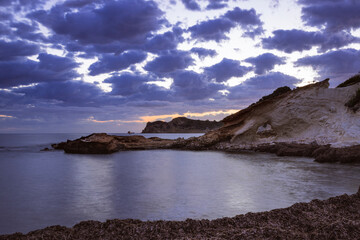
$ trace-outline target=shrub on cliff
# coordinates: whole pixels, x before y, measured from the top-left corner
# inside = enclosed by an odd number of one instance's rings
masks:
[[[280,87],[275,90],[272,94],[264,96],[257,102],[259,102],[270,99],[283,94],[292,90],[287,86],[283,86],[285,87]]]
[[[346,104],[345,102],[345,106],[349,107],[351,109],[355,112],[359,109],[360,101],[360,87],[356,92],[356,93]]]
[[[353,76],[344,82],[337,86],[337,88],[340,88],[350,86],[360,82],[360,74],[356,74],[358,75]]]

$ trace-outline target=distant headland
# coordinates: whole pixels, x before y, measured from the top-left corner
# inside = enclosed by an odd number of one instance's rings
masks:
[[[225,125],[221,122],[205,120],[206,121],[200,120],[195,120],[184,117],[173,118],[170,122],[158,121],[152,122],[148,122],[146,126],[142,131],[142,133],[203,133],[207,132],[211,130],[215,130]]]

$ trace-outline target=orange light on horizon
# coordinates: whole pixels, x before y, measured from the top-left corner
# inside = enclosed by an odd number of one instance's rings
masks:
[[[15,117],[7,115],[0,115],[0,118],[15,118]]]
[[[156,121],[160,120],[164,120],[168,118],[187,117],[197,117],[214,116],[222,114],[226,114],[227,115],[235,113],[239,111],[238,109],[232,109],[228,110],[212,111],[200,113],[193,113],[189,112],[182,114],[170,114],[160,115],[144,116],[140,116],[139,119],[135,120],[97,120],[92,116],[86,120],[92,122],[97,123],[144,123]]]

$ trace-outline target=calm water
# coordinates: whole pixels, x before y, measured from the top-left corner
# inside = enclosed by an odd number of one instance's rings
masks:
[[[82,135],[56,134],[1,134],[0,139],[0,234],[18,232],[26,232],[52,225],[60,225],[71,226],[83,220],[103,220],[117,218],[135,218],[145,220],[163,219],[174,220],[182,220],[188,218],[207,218],[211,219],[226,216],[233,216],[251,211],[255,212],[290,206],[294,202],[308,201],[315,198],[322,199],[346,193],[356,192],[360,182],[360,165],[321,164],[313,163],[311,159],[301,158],[278,157],[267,154],[231,154],[219,152],[200,152],[165,150],[121,152],[110,155],[89,155],[65,154],[61,151],[42,152],[38,151],[52,143],[76,138]],[[179,135],[167,134],[167,138],[175,138]],[[192,135],[181,135],[186,138]]]

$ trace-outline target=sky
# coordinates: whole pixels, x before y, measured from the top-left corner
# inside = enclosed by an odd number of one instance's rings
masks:
[[[130,131],[140,132],[148,121],[167,120],[180,116],[196,119],[221,120],[226,116],[246,107],[279,87],[286,86],[294,88],[329,78],[332,88],[360,71],[360,1],[354,0],[144,0],[0,0],[0,133],[84,133],[99,132],[118,133]]]

